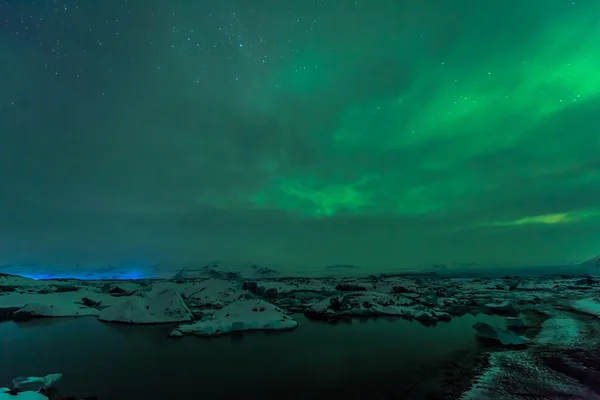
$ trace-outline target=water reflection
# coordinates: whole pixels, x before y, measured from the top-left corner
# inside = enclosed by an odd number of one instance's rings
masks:
[[[7,322],[0,324],[2,368],[0,372],[0,385],[6,385],[17,375],[43,375],[54,372],[65,373],[61,388],[64,393],[95,394],[104,399],[188,398],[190,391],[200,391],[208,398],[238,397],[244,392],[261,393],[264,399],[295,387],[294,393],[310,393],[321,388],[357,382],[379,381],[386,376],[399,376],[411,370],[435,364],[478,346],[471,326],[478,321],[502,325],[502,318],[484,315],[463,317],[432,327],[396,318],[345,320],[337,324],[309,321],[301,315],[295,315],[300,325],[295,331],[276,333],[255,332],[208,339],[193,337],[177,339],[166,338],[171,326],[136,326],[100,323],[94,318],[36,320],[24,323]]]

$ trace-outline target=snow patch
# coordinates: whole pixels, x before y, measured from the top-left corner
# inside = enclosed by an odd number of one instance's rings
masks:
[[[543,322],[541,331],[540,331],[535,339],[535,343],[542,345],[562,346],[569,347],[580,343],[583,338],[581,332],[582,327],[580,323],[574,319],[569,317],[552,317]]]
[[[43,303],[30,303],[16,311],[12,316],[16,319],[40,318],[49,317],[69,317],[92,316],[97,316],[100,312],[95,309],[72,303],[45,304]]]
[[[584,299],[577,300],[572,303],[573,308],[578,311],[592,315],[600,318],[600,302],[592,298],[586,298]]]

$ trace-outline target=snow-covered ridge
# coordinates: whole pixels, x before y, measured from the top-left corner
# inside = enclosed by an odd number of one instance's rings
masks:
[[[600,255],[597,256],[591,259],[584,262],[584,264],[588,264],[596,266],[600,266]]]

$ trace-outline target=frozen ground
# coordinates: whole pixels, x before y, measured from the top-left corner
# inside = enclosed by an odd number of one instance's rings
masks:
[[[86,280],[75,279],[39,280],[0,273],[0,320],[24,320],[32,318],[93,316],[103,322],[137,324],[178,323],[169,336],[180,337],[185,335],[214,336],[250,330],[284,330],[303,329],[294,319],[293,313],[302,313],[312,319],[335,321],[344,318],[371,316],[391,316],[411,320],[428,326],[447,322],[458,316],[481,313],[507,316],[507,326],[476,326],[472,332],[490,345],[473,373],[473,385],[461,394],[463,399],[498,399],[553,398],[587,399],[600,398],[600,277],[586,274],[529,277],[507,276],[499,278],[472,277],[466,278],[429,275],[382,275],[363,277],[283,277],[275,269],[254,266],[245,275],[213,264],[193,271],[182,270],[169,279]],[[351,268],[339,265],[339,271]]]

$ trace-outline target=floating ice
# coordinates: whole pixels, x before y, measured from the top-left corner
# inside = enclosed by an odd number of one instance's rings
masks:
[[[488,339],[496,340],[504,345],[522,345],[527,343],[526,338],[517,335],[507,330],[495,327],[485,323],[479,322],[472,326],[477,332],[480,337]]]
[[[61,373],[54,373],[41,377],[21,377],[14,378],[12,382],[14,387],[20,390],[29,391],[38,391],[45,388],[52,387],[62,378],[63,374]]]

